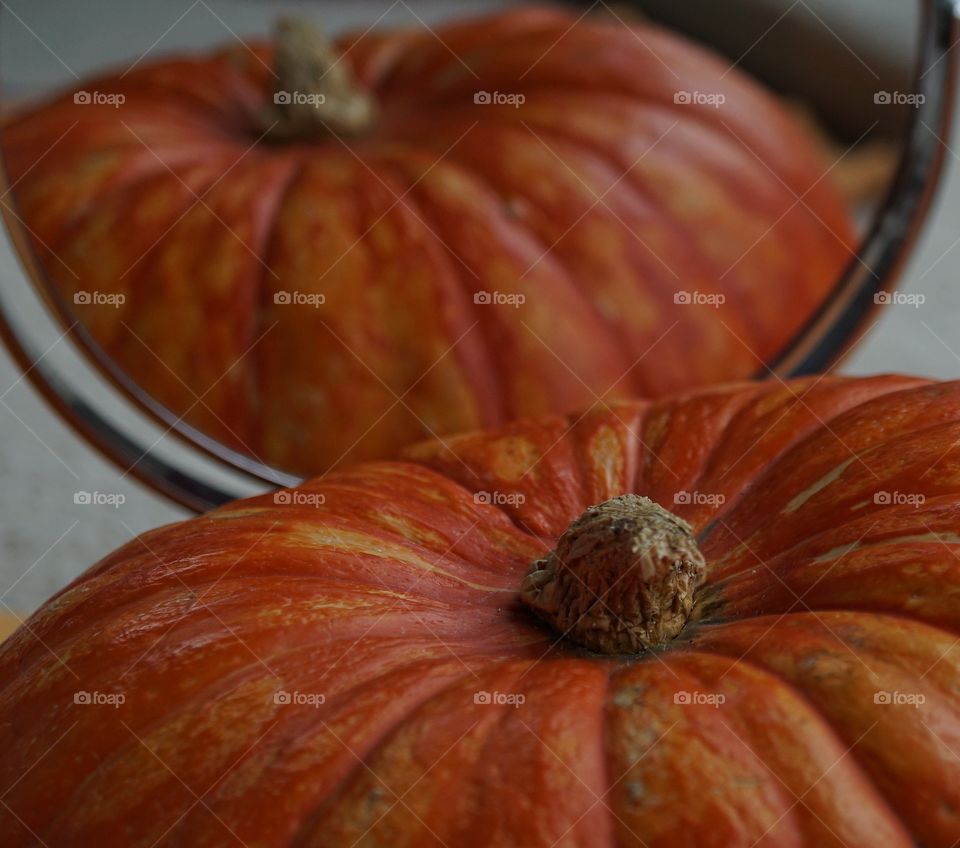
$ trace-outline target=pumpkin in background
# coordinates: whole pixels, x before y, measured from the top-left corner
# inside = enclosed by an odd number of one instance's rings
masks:
[[[416,438],[490,425],[523,415],[571,411],[606,396],[645,395],[753,374],[798,331],[850,260],[853,237],[847,214],[807,136],[771,96],[724,60],[654,26],[577,17],[569,11],[533,8],[442,26],[347,36],[330,53],[310,31],[287,25],[275,55],[270,45],[238,46],[207,56],[145,61],[123,74],[97,79],[13,120],[2,141],[19,216],[30,227],[49,274],[68,297],[89,300],[76,310],[108,353],[157,398],[202,430],[276,465],[313,473],[344,460],[387,456]]]
[[[885,377],[731,386],[660,401],[624,402],[574,419],[554,416],[415,446],[405,460],[362,463],[288,491],[231,504],[192,521],[151,531],[106,558],[49,602],[0,648],[0,829],[8,846],[47,845],[599,846],[953,846],[960,837],[960,533],[960,384]]]

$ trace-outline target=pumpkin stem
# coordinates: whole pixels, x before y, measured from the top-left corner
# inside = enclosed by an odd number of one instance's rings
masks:
[[[706,565],[689,524],[647,498],[628,493],[587,509],[561,536],[553,552],[532,564],[521,585],[521,599],[537,614],[574,643],[603,654],[633,654],[665,644],[681,632],[693,608],[695,592],[703,581]]]
[[[283,18],[276,23],[274,68],[277,78],[272,102],[264,115],[265,127],[270,127],[267,137],[285,140],[308,140],[330,135],[357,135],[371,129],[376,120],[377,108],[374,98],[359,85],[348,66],[341,58],[330,39],[318,28],[302,20]]]

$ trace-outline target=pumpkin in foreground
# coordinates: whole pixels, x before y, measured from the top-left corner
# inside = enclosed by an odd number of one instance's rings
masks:
[[[420,437],[494,425],[525,415],[570,411],[609,396],[645,396],[752,375],[799,331],[853,256],[850,219],[811,140],[774,97],[724,60],[657,27],[551,8],[528,8],[428,29],[422,26],[342,37],[332,49],[297,26],[284,27],[274,44],[236,45],[215,54],[144,60],[126,72],[90,82],[12,120],[1,138],[17,216],[28,226],[47,272],[103,349],[153,396],[201,430],[273,464],[308,475],[341,462],[389,456]]]
[[[194,520],[149,532],[113,553],[48,602],[0,650],[0,828],[6,846],[46,845],[587,846],[952,846],[960,836],[960,533],[960,384],[884,377],[738,385],[656,402],[626,402],[575,418],[550,417],[415,446],[405,460],[360,464],[290,490],[231,504]]]

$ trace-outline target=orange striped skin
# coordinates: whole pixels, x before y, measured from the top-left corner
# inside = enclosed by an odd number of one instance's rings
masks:
[[[880,377],[734,385],[659,401],[625,402],[575,418],[549,417],[413,446],[404,460],[361,464],[306,483],[295,492],[234,503],[192,521],[152,531],[110,555],[45,605],[0,648],[0,828],[6,846],[46,845],[454,846],[953,846],[960,835],[960,703],[960,453],[960,384]],[[543,627],[517,599],[525,570],[587,506],[626,492],[646,494],[692,524],[709,569],[692,615],[680,637],[656,652],[626,657],[589,655]],[[123,703],[74,703],[77,691],[124,696]]]
[[[235,447],[297,472],[318,473],[345,461],[386,457],[418,438],[501,423],[519,416],[576,410],[600,397],[659,396],[667,392],[750,375],[796,333],[850,260],[854,237],[844,208],[810,142],[774,99],[727,62],[650,25],[626,26],[558,10],[524,9],[428,31],[422,28],[344,38],[343,60],[380,105],[379,125],[362,137],[256,143],[273,86],[269,45],[140,64],[129,73],[84,83],[85,90],[124,95],[123,106],[75,104],[71,92],[17,118],[2,133],[18,214],[31,229],[51,277],[70,301],[78,291],[123,296],[125,302],[77,308],[99,342],[137,381],[178,415]],[[678,90],[723,95],[723,107],[675,104]],[[293,307],[273,302],[281,292],[326,296],[323,307]],[[474,104],[477,91],[523,94],[523,106]],[[476,292],[524,295],[522,307],[476,304]],[[676,304],[680,290],[727,298],[722,307]]]

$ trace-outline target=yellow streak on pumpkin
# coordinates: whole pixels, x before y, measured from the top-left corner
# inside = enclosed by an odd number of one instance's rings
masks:
[[[227,520],[259,515],[272,511],[270,507],[250,507],[248,508],[222,509],[206,514],[205,518],[215,520]]]
[[[775,412],[782,407],[787,399],[795,399],[794,394],[788,390],[779,391],[779,389],[768,393],[757,398],[752,401],[752,418],[756,420]],[[777,421],[771,429],[776,429]]]
[[[328,528],[306,527],[300,531],[290,530],[284,537],[283,542],[292,546],[314,548],[320,547],[328,548],[345,556],[368,556],[389,561],[402,563],[427,572],[445,577],[469,587],[483,591],[506,591],[502,588],[485,585],[466,580],[448,571],[421,557],[405,546],[349,530]]]
[[[925,543],[940,544],[955,544],[960,545],[960,534],[954,533],[937,533],[931,532],[879,539],[875,542],[861,541],[838,546],[817,557],[814,562],[818,563],[827,562],[841,558],[847,554],[860,549],[872,547],[884,547],[893,545]]]
[[[540,458],[540,453],[535,445],[523,437],[515,436],[508,436],[498,440],[491,445],[491,470],[497,477],[506,482],[517,482],[521,480]]]
[[[862,547],[862,543],[858,541],[838,546],[815,558],[812,562],[817,563],[828,562],[842,558],[848,554]]]
[[[801,492],[790,501],[785,507],[783,511],[784,514],[789,514],[794,512],[802,506],[815,495],[837,480],[857,457],[853,457],[840,464],[809,487]]]
[[[405,538],[418,544],[437,547],[442,550],[449,546],[450,541],[426,528],[417,525],[395,514],[382,512],[376,516],[380,524],[397,532]]]
[[[286,620],[291,619],[304,622],[304,612],[325,613],[321,618],[348,617],[365,612],[386,610],[395,612],[397,600],[403,601],[406,606],[424,602],[423,599],[400,592],[366,590],[365,588],[358,588],[354,597],[349,600],[345,599],[332,600],[322,595],[309,599],[298,599],[279,606],[259,609],[256,614],[258,620],[268,622],[274,619]]]
[[[440,490],[427,488],[419,490],[418,494],[422,495],[432,501],[438,503],[449,505],[450,501],[450,498],[448,494]]]
[[[297,602],[300,610],[307,609],[313,611],[333,610],[347,612],[352,614],[361,611],[368,611],[386,608],[391,611],[396,611],[392,601],[401,600],[407,605],[422,603],[424,599],[401,592],[364,590],[364,594],[349,601],[333,601],[323,598]]]
[[[590,448],[591,456],[607,490],[619,492],[624,491],[627,483],[625,479],[625,466],[623,450],[623,443],[615,429],[607,424],[597,430],[591,441]]]

